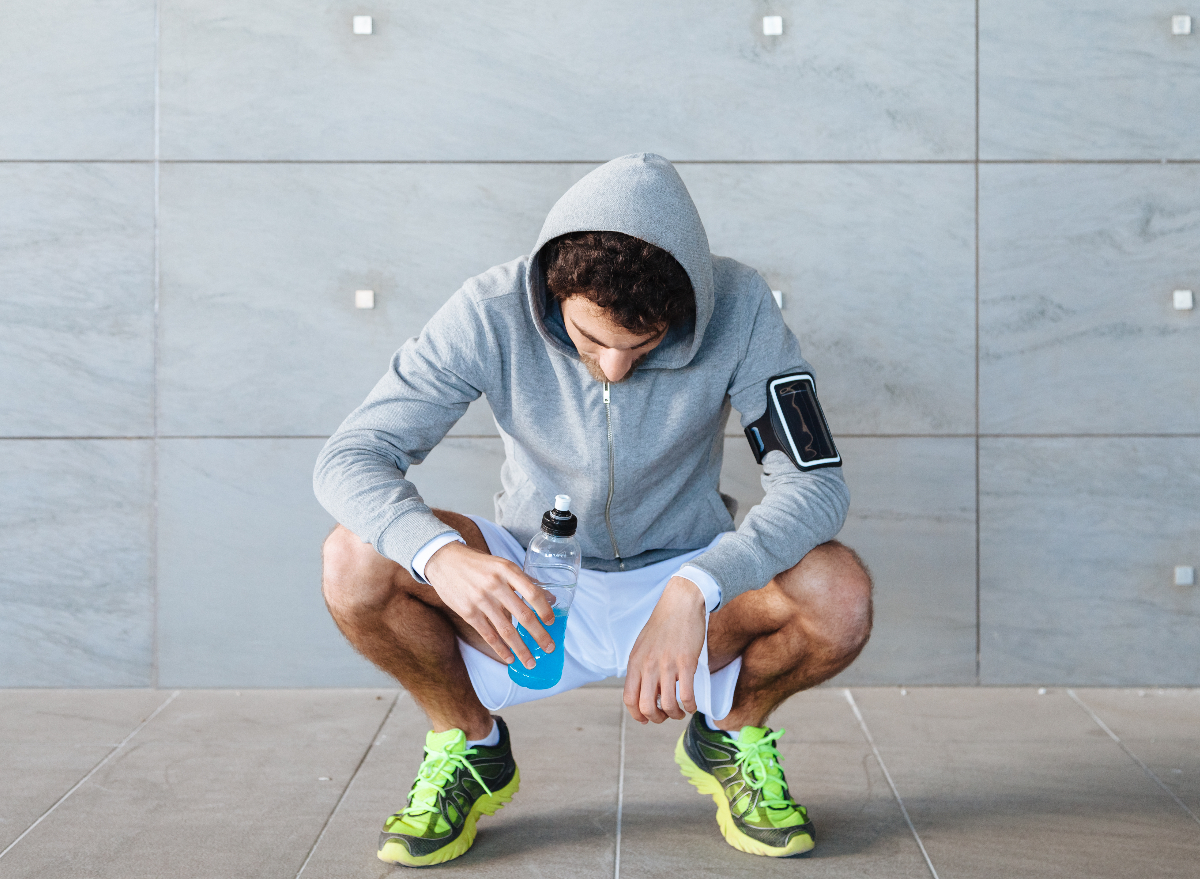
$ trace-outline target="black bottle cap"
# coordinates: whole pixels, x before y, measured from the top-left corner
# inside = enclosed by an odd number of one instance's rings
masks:
[[[569,511],[569,497],[562,495],[557,495],[555,501],[555,507],[545,512],[542,521],[542,529],[545,533],[558,537],[567,537],[572,536],[576,533],[577,525],[577,517]]]

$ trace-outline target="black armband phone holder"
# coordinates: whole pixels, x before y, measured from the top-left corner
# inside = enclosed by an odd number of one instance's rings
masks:
[[[802,372],[785,374],[771,378],[767,383],[767,408],[763,416],[744,430],[757,463],[761,464],[766,453],[773,450],[783,451],[799,469],[804,471],[828,467],[841,466],[842,460],[836,448],[816,394],[815,383],[811,374]]]

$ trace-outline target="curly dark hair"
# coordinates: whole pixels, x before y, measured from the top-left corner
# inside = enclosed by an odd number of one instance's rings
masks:
[[[582,296],[602,308],[616,325],[639,335],[659,332],[678,324],[689,323],[695,318],[695,297],[689,277],[678,261],[669,252],[642,240],[619,232],[587,231],[571,233],[554,238],[543,247],[541,258],[549,293],[560,303],[575,296]]]

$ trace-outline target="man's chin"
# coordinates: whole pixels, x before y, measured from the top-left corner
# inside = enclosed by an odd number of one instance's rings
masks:
[[[592,378],[599,382],[604,382],[608,381],[597,362],[586,358],[581,358],[582,363],[584,364]]]

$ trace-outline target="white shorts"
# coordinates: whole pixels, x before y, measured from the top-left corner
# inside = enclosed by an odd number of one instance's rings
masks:
[[[575,596],[566,624],[564,668],[560,682],[550,689],[534,690],[521,687],[509,678],[506,664],[494,660],[460,639],[458,644],[476,693],[484,706],[493,711],[557,694],[610,677],[625,675],[630,651],[671,577],[687,562],[704,552],[706,547],[632,571],[620,572],[581,571]],[[694,691],[698,711],[717,720],[731,712],[734,691],[741,666],[741,656],[714,674],[708,670],[707,615],[706,636],[694,680]],[[471,516],[482,532],[491,553],[522,566],[525,550],[509,532],[488,520]]]

